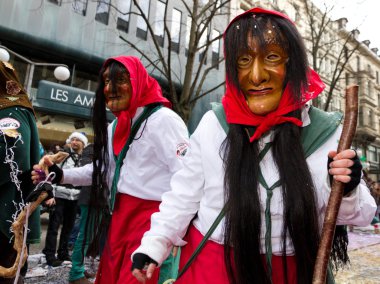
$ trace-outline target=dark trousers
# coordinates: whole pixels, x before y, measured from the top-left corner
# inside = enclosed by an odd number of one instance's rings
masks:
[[[59,226],[62,224],[62,227],[60,235],[60,239],[57,253],[59,258],[63,258],[68,255],[68,241],[75,222],[77,201],[75,200],[68,200],[59,198],[55,198],[56,202],[55,208],[50,212],[48,228],[46,238],[45,247],[43,252],[46,256],[46,260],[54,259],[57,247],[57,238]]]
[[[1,232],[0,233],[0,265],[6,268],[8,268],[12,267],[15,261],[17,254],[17,253],[13,248],[13,241],[9,243],[9,239]],[[18,284],[23,283],[23,276],[25,276],[27,271],[27,260],[24,265],[21,269],[20,271],[20,275],[18,280]],[[14,278],[4,278],[0,277],[0,284],[13,284],[14,282]],[[27,245],[28,250],[29,252],[29,245]]]

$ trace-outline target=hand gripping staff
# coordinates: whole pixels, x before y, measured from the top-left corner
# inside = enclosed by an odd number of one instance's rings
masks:
[[[330,196],[329,198],[324,220],[321,238],[314,269],[313,279],[312,284],[322,284],[326,283],[326,276],[330,253],[331,253],[332,244],[338,213],[343,196],[344,188],[344,183],[337,181],[334,179],[332,183]],[[358,109],[358,85],[348,86],[346,90],[345,116],[342,133],[339,142],[337,151],[338,153],[342,151],[350,148],[352,140],[356,130]]]

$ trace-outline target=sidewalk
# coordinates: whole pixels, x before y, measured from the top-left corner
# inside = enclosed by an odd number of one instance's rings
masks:
[[[359,227],[354,227],[354,231],[352,232],[348,232],[349,242],[348,246],[348,250],[351,251],[370,246],[378,244],[380,244],[380,234],[375,234],[373,231],[366,227],[365,228]]]

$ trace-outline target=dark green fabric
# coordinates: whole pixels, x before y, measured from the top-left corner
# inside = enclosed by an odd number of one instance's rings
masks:
[[[178,270],[180,258],[181,250],[182,249],[178,248],[178,251],[176,256],[174,257],[171,253],[169,256],[162,264],[160,268],[160,272],[159,277],[158,284],[162,284],[169,279],[176,279],[178,274]]]
[[[14,160],[21,172],[18,177],[21,183],[22,196],[24,200],[30,192],[34,189],[34,185],[31,183],[30,172],[34,164],[38,163],[40,158],[39,149],[39,138],[35,119],[33,114],[29,109],[17,106],[0,110],[0,119],[9,117],[15,119],[20,122],[20,126],[17,130],[21,135],[22,142],[20,141],[16,142],[17,139],[0,134],[0,219],[0,231],[9,238],[12,236],[9,230],[11,224],[9,221],[13,220],[12,215],[16,210],[13,201],[17,203],[21,202],[21,195],[17,190],[15,183],[11,181],[10,172],[11,172],[10,165],[4,162],[6,153],[6,146],[9,148],[13,146]],[[40,241],[40,211],[38,207],[30,217],[28,226],[30,230],[27,240],[28,243],[36,243]]]
[[[311,122],[308,126],[302,128],[301,139],[305,154],[305,158],[309,156],[331,137],[341,123],[342,118],[343,114],[338,112],[328,113],[312,106],[309,111],[309,115]]]
[[[323,111],[315,107],[311,107],[309,111],[309,115],[311,122],[308,126],[302,128],[301,139],[305,154],[305,158],[309,156],[325,142],[327,141],[329,137],[333,134],[341,122],[343,115],[337,112],[329,113]],[[212,109],[217,117],[220,124],[226,133],[228,133],[229,127],[226,118],[223,106],[221,103],[217,103],[213,102],[215,103],[211,103]]]
[[[69,281],[74,281],[79,279],[85,277],[85,269],[84,260],[82,252],[83,242],[85,234],[86,221],[88,213],[88,205],[80,205],[81,214],[80,218],[79,231],[77,238],[75,242],[73,251],[71,256],[72,260],[72,266],[69,273]],[[85,246],[84,251],[85,256],[86,254],[89,243],[88,237],[84,245]]]

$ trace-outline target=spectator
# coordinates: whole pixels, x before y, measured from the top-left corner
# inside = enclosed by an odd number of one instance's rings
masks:
[[[89,244],[89,240],[88,235],[85,241],[85,225],[86,223],[91,192],[91,186],[83,186],[79,195],[78,201],[78,205],[80,208],[80,215],[78,227],[78,232],[76,240],[73,247],[72,258],[72,266],[70,270],[69,277],[69,283],[74,284],[80,284],[91,283],[85,279],[87,278],[93,278],[96,274],[92,271],[86,271],[84,264],[84,256],[86,253]],[[82,155],[82,165],[89,164],[92,162],[93,154],[93,144],[89,144],[88,146],[84,148]]]
[[[12,266],[15,262],[17,253],[13,248],[13,241],[10,226],[13,219],[13,215],[20,210],[24,200],[34,188],[30,180],[30,173],[34,164],[38,162],[40,155],[39,139],[34,111],[27,94],[19,79],[13,66],[6,62],[0,61],[0,208],[0,266],[8,268]],[[27,244],[39,243],[40,239],[40,229],[39,208],[37,208],[33,214],[29,217],[29,231],[27,237]],[[23,283],[23,276],[25,276],[27,268],[27,261],[21,271],[21,276],[18,280],[18,283]],[[10,283],[14,283],[15,278],[0,278],[0,284]]]
[[[50,211],[49,218],[49,222],[46,237],[45,247],[42,252],[46,255],[47,264],[54,267],[60,265],[64,261],[71,261],[68,249],[68,240],[74,225],[76,214],[77,200],[79,196],[80,187],[75,187],[71,184],[55,185],[55,197],[45,202],[47,206],[55,206],[54,210]],[[87,137],[82,133],[77,132],[73,132],[69,137],[70,142],[69,155],[59,166],[63,169],[69,169],[79,167],[82,165],[82,152],[88,141]],[[58,251],[57,248],[57,241],[58,231],[61,224],[62,226],[59,242]],[[56,251],[58,257],[56,257]]]

